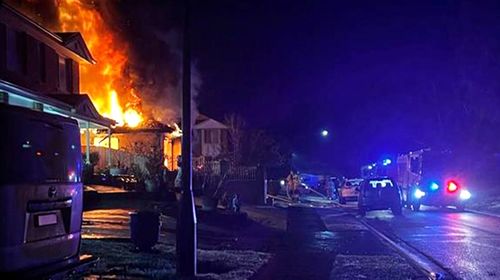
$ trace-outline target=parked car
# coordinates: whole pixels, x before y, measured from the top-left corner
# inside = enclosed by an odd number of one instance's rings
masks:
[[[43,267],[45,269],[73,260],[78,263],[81,237],[82,209],[82,164],[79,127],[75,120],[28,109],[0,104],[0,118],[4,135],[0,141],[0,212],[3,216],[0,220],[0,274],[14,273]]]
[[[358,199],[359,191],[359,187],[363,180],[361,179],[348,179],[342,184],[338,190],[339,198],[339,203],[344,204],[348,201],[357,201]]]
[[[381,178],[375,178],[364,180],[359,187],[358,210],[361,215],[364,215],[367,211],[391,209],[394,215],[400,215],[402,212],[402,205],[401,191],[400,189],[393,180],[387,177],[383,177]]]

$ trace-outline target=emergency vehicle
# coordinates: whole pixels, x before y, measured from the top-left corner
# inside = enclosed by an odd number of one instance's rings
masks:
[[[407,206],[413,210],[418,211],[421,205],[428,205],[444,207],[447,206],[454,206],[459,210],[463,210],[471,196],[470,192],[467,188],[467,183],[460,166],[459,162],[454,154],[449,151],[434,151],[430,149],[422,149],[420,150],[402,154],[397,157],[397,176],[396,180],[402,191],[403,199]]]

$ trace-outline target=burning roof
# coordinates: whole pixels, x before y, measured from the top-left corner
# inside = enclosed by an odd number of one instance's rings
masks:
[[[139,133],[171,133],[177,130],[176,129],[176,128],[162,123],[155,120],[149,119],[150,120],[145,120],[141,125],[140,127],[133,127],[135,128],[127,127],[117,127],[112,130],[113,135],[114,134]]]
[[[80,63],[80,89],[89,96],[100,114],[115,121],[119,127],[148,127],[142,123],[152,118],[164,123],[170,123],[178,118],[180,105],[180,76],[181,54],[179,50],[179,34],[175,31],[178,26],[178,7],[167,1],[163,4],[163,9],[148,7],[151,3],[140,1],[128,1],[62,0],[54,1],[36,0],[26,1],[6,0],[11,4],[52,30],[61,31],[54,35],[61,39],[61,44],[72,50],[88,56],[95,65]],[[194,70],[193,88],[196,90],[200,85]],[[79,40],[86,44],[77,44]]]

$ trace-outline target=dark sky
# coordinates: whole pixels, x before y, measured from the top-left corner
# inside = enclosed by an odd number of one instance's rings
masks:
[[[192,52],[202,81],[198,101],[201,112],[220,120],[230,113],[240,114],[251,128],[264,128],[295,153],[294,161],[315,168],[357,175],[361,165],[415,149],[428,147],[455,150],[466,155],[500,153],[500,88],[500,1],[490,0],[476,1],[454,0],[377,1],[285,0],[262,1],[258,0],[192,0]],[[95,2],[90,0],[89,5],[98,8],[110,25],[132,47],[131,67],[141,73],[146,87],[151,87],[153,94],[141,90],[150,99],[177,102],[179,89],[181,0],[154,0],[146,1],[124,0]],[[320,133],[323,128],[330,130],[329,138],[321,138]],[[41,0],[36,10],[54,1]],[[40,14],[49,19],[55,15],[46,10]],[[14,3],[38,3],[19,0],[10,0]],[[167,83],[167,93],[163,99],[162,91]]]
[[[200,97],[200,110],[221,120],[226,113],[242,114],[250,126],[266,128],[278,137],[283,137],[290,143],[300,160],[324,164],[332,171],[357,173],[361,164],[401,152],[433,145],[453,147],[463,144],[453,140],[465,134],[460,119],[475,123],[486,103],[498,105],[499,49],[500,3],[493,1],[481,1],[481,6],[474,1],[198,1],[193,8],[193,53],[203,78],[203,85]],[[330,132],[328,139],[320,138],[321,128],[327,128]],[[498,124],[498,115],[487,120],[485,125]],[[470,106],[468,100],[481,100]]]

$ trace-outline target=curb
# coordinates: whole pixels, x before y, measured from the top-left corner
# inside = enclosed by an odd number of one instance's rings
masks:
[[[476,214],[486,216],[497,218],[500,218],[500,214],[496,214],[488,212],[486,212],[470,209],[466,209],[465,212],[473,213]]]
[[[424,274],[428,279],[435,280],[452,279],[456,279],[450,273],[431,260],[427,257],[420,253],[416,250],[408,246],[403,244],[399,244],[392,240],[386,235],[369,224],[365,221],[361,219],[357,218],[357,220],[365,226],[380,239],[398,252],[418,270]]]

